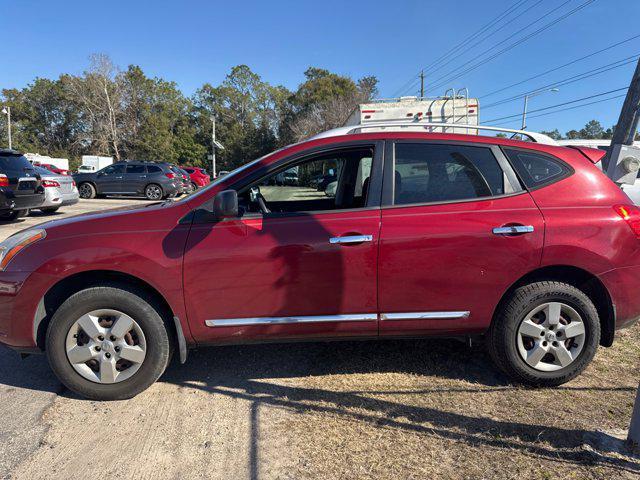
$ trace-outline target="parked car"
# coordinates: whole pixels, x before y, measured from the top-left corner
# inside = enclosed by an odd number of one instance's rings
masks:
[[[168,164],[151,162],[127,161],[121,161],[108,166],[94,173],[73,174],[73,178],[78,186],[80,197],[86,199],[111,195],[123,195],[144,196],[150,200],[159,200],[177,195],[182,187],[182,181]]]
[[[181,168],[188,173],[190,177],[194,191],[200,188],[204,187],[210,183],[210,178],[207,172],[204,168],[186,166]]]
[[[55,174],[45,168],[35,166],[35,171],[41,176],[41,184],[45,192],[45,201],[37,208],[46,214],[55,213],[61,207],[76,204],[79,200],[79,193],[75,182],[71,176]]]
[[[180,189],[179,194],[189,194],[194,191],[190,177],[188,173],[179,167],[175,165],[169,164],[169,168],[175,173],[177,177],[180,181]]]
[[[57,220],[17,233],[0,244],[0,341],[23,353],[46,352],[52,370],[69,389],[91,399],[126,399],[146,389],[164,373],[173,349],[183,363],[193,346],[317,339],[395,338],[437,336],[468,338],[483,336],[494,362],[515,381],[534,386],[555,386],[575,378],[592,360],[598,346],[612,346],[616,330],[631,325],[640,317],[640,262],[640,209],[594,165],[594,151],[493,137],[404,131],[361,133],[341,128],[270,154],[240,168],[184,199]],[[337,166],[336,197],[310,192],[302,196],[282,194],[290,187],[267,186],[273,176],[299,165],[299,172],[326,171],[328,165]]]
[[[30,162],[19,152],[14,150],[0,149],[0,221],[11,221],[27,215],[30,209],[39,207],[43,203],[45,196],[40,177]]]
[[[34,162],[33,165],[39,167],[43,168],[47,170],[52,173],[60,175],[70,175],[70,174],[69,170],[59,168],[56,166],[52,164]]]

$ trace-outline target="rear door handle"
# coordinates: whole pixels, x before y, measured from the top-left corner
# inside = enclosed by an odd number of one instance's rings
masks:
[[[534,232],[534,227],[531,225],[510,225],[508,226],[496,227],[492,229],[493,234],[498,235],[514,235],[530,233]]]
[[[330,244],[356,244],[366,242],[370,242],[374,239],[372,235],[350,235],[352,236],[334,237],[330,238]]]

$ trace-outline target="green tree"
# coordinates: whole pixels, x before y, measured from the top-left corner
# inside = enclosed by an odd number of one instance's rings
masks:
[[[556,127],[556,129],[548,131],[543,131],[539,132],[550,137],[555,140],[559,140],[562,139],[562,136],[558,129]]]
[[[586,124],[584,128],[579,131],[581,138],[588,139],[599,139],[603,138],[604,130],[602,126],[599,121],[595,120],[591,120]]]

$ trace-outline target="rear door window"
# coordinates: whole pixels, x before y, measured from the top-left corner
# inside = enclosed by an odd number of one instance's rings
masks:
[[[444,144],[410,143],[396,143],[395,154],[394,204],[399,205],[423,203],[444,202],[482,198],[502,195],[513,191],[502,169],[490,148]]]
[[[145,166],[143,165],[138,165],[135,164],[131,165],[127,165],[126,169],[126,173],[129,174],[144,174],[145,172]]]
[[[559,180],[571,174],[570,168],[561,161],[550,156],[531,151],[514,149],[504,148],[505,153],[511,162],[515,170],[525,185],[529,188],[533,188],[545,185]]]
[[[147,172],[151,174],[161,173],[162,171],[162,170],[159,166],[151,165],[147,165]]]

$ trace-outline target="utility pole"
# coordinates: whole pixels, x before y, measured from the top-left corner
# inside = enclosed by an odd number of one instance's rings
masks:
[[[211,115],[212,125],[212,176],[215,181],[216,175],[216,143],[215,130],[216,126],[215,117]]]
[[[639,385],[636,397],[635,403],[628,435],[628,441],[632,450],[636,450],[640,449],[640,385]]]
[[[640,60],[639,60],[628,90],[613,134],[609,152],[605,159],[607,170],[607,175],[615,182],[621,184],[634,184],[640,164],[640,150],[634,149],[633,144],[640,117]]]
[[[549,89],[542,90],[529,94],[525,95],[524,100],[524,107],[522,117],[522,123],[521,130],[526,130],[526,118],[528,107],[528,99],[548,92],[552,92],[554,93],[560,90],[557,88],[551,88]]]
[[[11,110],[9,106],[7,106],[2,109],[2,113],[7,115],[8,127],[8,135],[9,149],[12,149],[12,144],[11,123]]]
[[[424,96],[424,70],[422,70],[420,76],[421,83],[420,96],[422,99]]]

